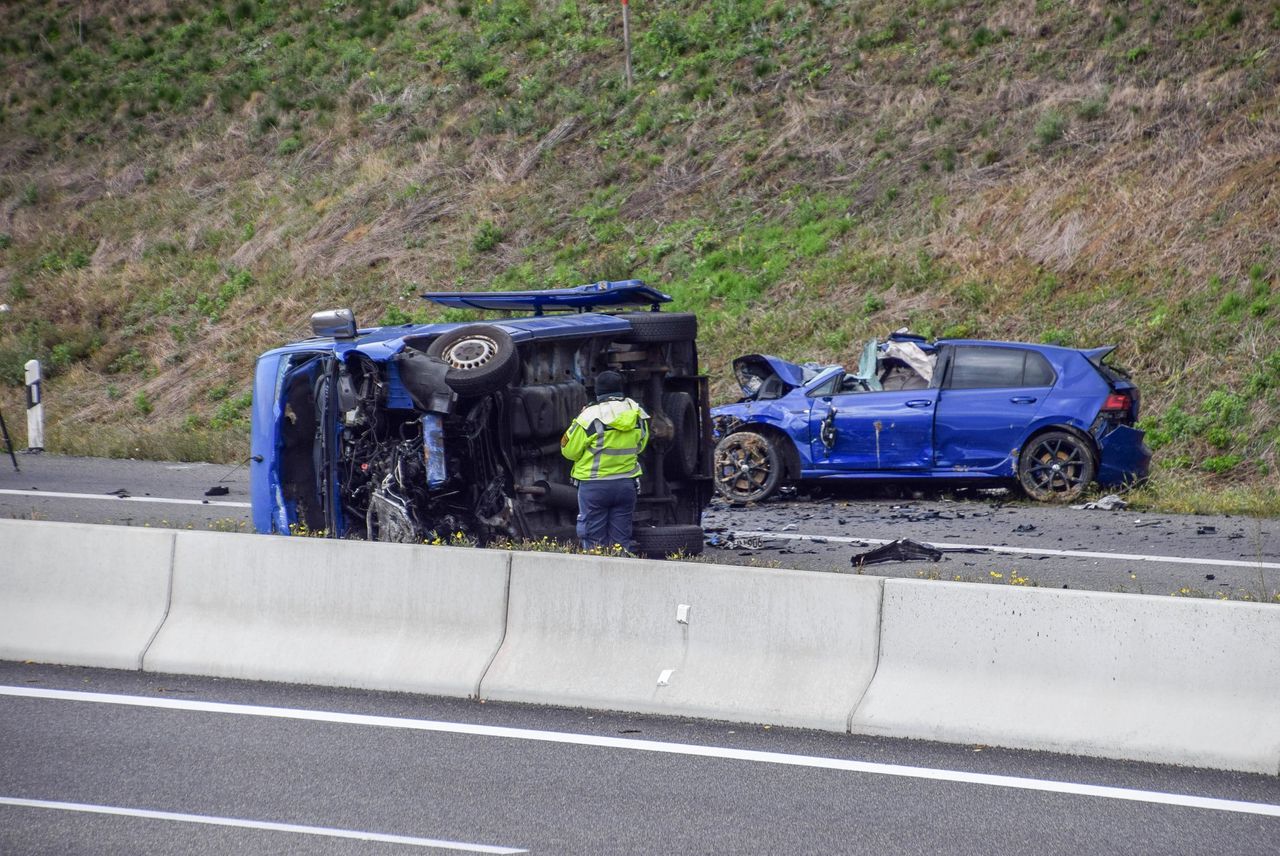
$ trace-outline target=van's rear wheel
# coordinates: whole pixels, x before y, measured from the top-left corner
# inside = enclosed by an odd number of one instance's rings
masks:
[[[441,335],[428,346],[426,355],[442,359],[449,367],[445,380],[459,396],[479,396],[501,388],[515,378],[520,368],[519,356],[512,338],[503,330],[491,325],[471,324]]]
[[[699,430],[696,408],[692,396],[685,392],[676,391],[664,394],[662,398],[663,411],[674,425],[674,435],[665,456],[665,471],[668,477],[679,480],[697,475],[699,454],[701,446],[701,434]]]
[[[1019,459],[1018,476],[1020,485],[1030,498],[1046,502],[1065,502],[1077,499],[1094,479],[1096,468],[1093,451],[1088,444],[1076,435],[1063,431],[1050,431],[1034,437],[1023,449]]]
[[[636,343],[657,343],[691,341],[696,339],[697,331],[697,316],[692,313],[671,313],[646,312],[642,313],[621,313],[617,317],[628,320],[631,324],[631,331],[618,337],[618,341]]]
[[[634,527],[633,536],[636,553],[645,557],[661,558],[676,554],[689,556],[701,554],[704,544],[704,531],[699,525],[673,525],[669,526]]]

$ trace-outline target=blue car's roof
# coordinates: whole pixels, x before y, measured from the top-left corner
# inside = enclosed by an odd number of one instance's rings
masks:
[[[653,306],[673,300],[670,296],[648,286],[640,279],[618,281],[602,281],[571,288],[506,292],[434,292],[422,294],[423,298],[442,305],[458,308],[511,311],[530,311],[540,315],[545,310],[585,310],[604,306],[646,305]]]
[[[1115,346],[1087,350],[1058,345],[979,339],[938,339],[934,344],[938,346],[946,345],[967,346],[985,346],[1008,347],[1037,350],[1046,353],[1063,353],[1072,352],[1089,354],[1095,352],[1107,352],[1114,350]]]

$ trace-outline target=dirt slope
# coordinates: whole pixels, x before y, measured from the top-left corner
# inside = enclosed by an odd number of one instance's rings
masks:
[[[747,349],[822,360],[852,360],[865,336],[905,326],[933,335],[975,335],[1083,345],[1115,343],[1146,392],[1147,427],[1158,454],[1157,499],[1267,510],[1280,506],[1274,482],[1280,424],[1276,234],[1280,234],[1280,11],[1269,3],[1102,3],[921,0],[911,3],[634,0],[634,87],[622,79],[620,5],[601,2],[186,2],[44,2],[0,6],[0,298],[14,309],[0,320],[0,375],[7,414],[19,414],[21,362],[34,355],[50,364],[51,446],[125,454],[232,458],[242,453],[252,360],[260,350],[303,333],[311,310],[351,304],[366,324],[446,317],[414,299],[425,289],[545,287],[640,275],[702,315],[701,347],[721,395],[731,395],[727,361]]]

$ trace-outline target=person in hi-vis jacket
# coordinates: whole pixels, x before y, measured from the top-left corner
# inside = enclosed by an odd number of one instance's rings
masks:
[[[578,501],[577,534],[584,549],[616,545],[631,550],[633,518],[641,472],[639,457],[649,441],[649,416],[638,403],[624,395],[622,377],[615,371],[604,371],[597,376],[595,387],[596,401],[587,407],[572,421],[561,440],[562,455],[573,463],[571,476],[578,483]]]

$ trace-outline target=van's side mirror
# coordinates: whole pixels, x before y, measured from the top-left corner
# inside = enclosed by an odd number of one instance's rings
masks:
[[[354,338],[358,332],[353,310],[346,308],[315,312],[311,317],[311,327],[315,335],[322,337],[332,337],[336,339],[345,339]]]

